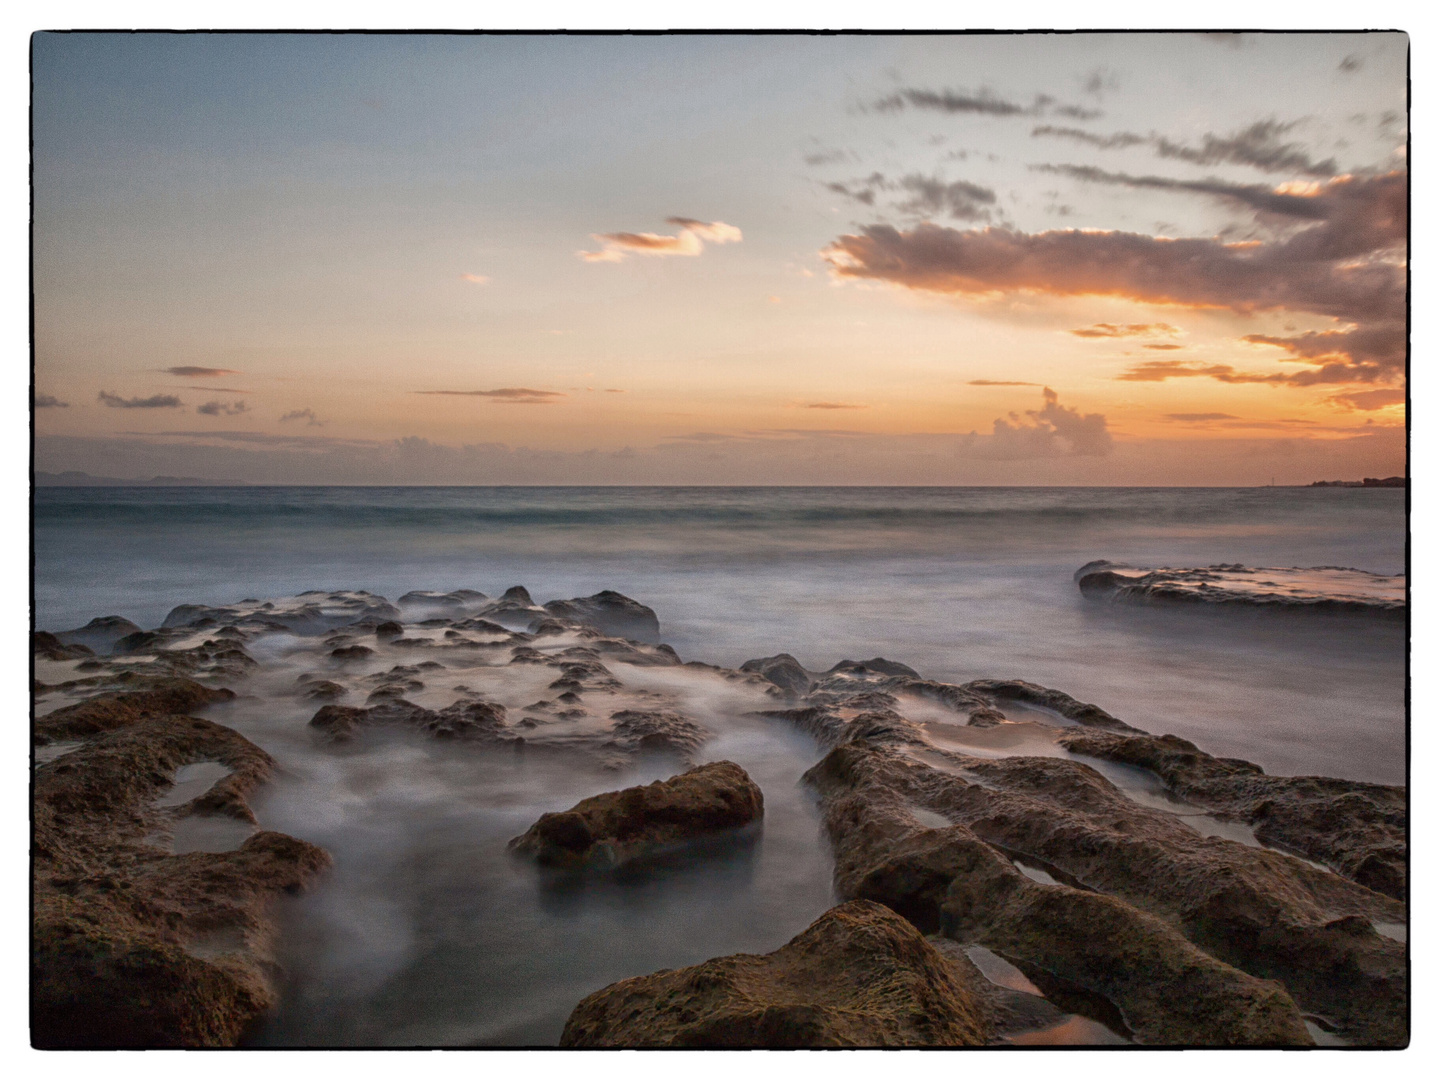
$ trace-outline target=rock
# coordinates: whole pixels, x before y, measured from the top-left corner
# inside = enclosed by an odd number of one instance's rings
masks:
[[[464,617],[486,605],[490,598],[484,593],[471,589],[458,589],[447,593],[418,590],[409,592],[399,598],[396,603],[400,610],[412,619],[423,619],[438,615],[449,618]]]
[[[31,1028],[32,1044],[39,1048],[229,1046],[277,1000],[271,912],[274,896],[302,890],[330,861],[323,849],[275,832],[255,832],[235,850],[171,855],[153,842],[188,816],[217,814],[253,824],[246,796],[268,777],[274,765],[269,756],[229,728],[191,717],[158,715],[109,732],[35,771]],[[197,760],[220,762],[232,771],[205,793],[172,810],[156,805],[181,766]]]
[[[41,745],[71,739],[82,738],[133,724],[149,716],[190,712],[215,702],[231,700],[236,696],[232,690],[208,687],[187,678],[152,678],[144,681],[140,688],[116,693],[104,693],[35,719],[34,740]]]
[[[1320,611],[1404,618],[1407,611],[1405,575],[1381,575],[1346,567],[1248,567],[1238,564],[1220,564],[1202,568],[1168,568],[1146,571],[1097,560],[1076,571],[1079,590],[1089,598],[1119,603],[1174,603],[1289,611]]]
[[[303,692],[303,696],[309,699],[329,700],[345,696],[347,690],[341,685],[328,680],[320,680],[308,684]]]
[[[32,653],[45,659],[59,661],[91,657],[95,655],[91,648],[82,644],[65,644],[56,635],[42,631],[32,633]]]
[[[1176,796],[1254,826],[1257,839],[1324,863],[1349,879],[1400,901],[1407,898],[1406,848],[1407,802],[1404,788],[1319,777],[1270,777],[1250,762],[1212,757],[1178,736],[1120,735],[1078,731],[1064,733],[1060,742],[1073,752],[1132,765],[1153,771]]]
[[[304,636],[316,636],[341,627],[373,624],[398,618],[401,612],[382,597],[360,590],[347,591],[311,591],[271,601],[248,599],[220,607],[201,605],[181,605],[172,610],[162,624],[162,629],[202,628],[227,624],[239,627],[281,630]]]
[[[645,751],[670,751],[688,761],[709,735],[708,730],[681,714],[671,710],[632,710],[619,710],[611,714],[611,736],[606,745],[617,746],[632,752]],[[560,700],[565,701],[568,695],[561,695]]]
[[[1039,706],[1049,709],[1082,725],[1131,732],[1139,731],[1096,706],[1081,702],[1062,692],[1019,680],[981,679],[964,684],[963,689],[998,703],[1008,700]]]
[[[497,740],[505,727],[506,709],[498,703],[469,699],[458,701],[444,709],[436,711],[423,708],[403,699],[382,694],[374,705],[364,708],[330,705],[322,707],[308,724],[339,742],[353,737],[356,727],[368,725],[398,725],[416,727],[437,738],[448,738]]]
[[[142,628],[125,618],[113,615],[94,618],[84,626],[73,630],[60,632],[54,635],[64,645],[83,645],[96,654],[106,654],[111,651],[116,642],[128,635],[140,632]]]
[[[332,650],[331,657],[343,661],[362,660],[374,654],[374,650],[366,646],[357,645],[339,647]]]
[[[623,980],[585,998],[572,1013],[561,1036],[562,1047],[633,1047],[744,1048],[974,1046],[986,1044],[989,1034],[983,1005],[955,976],[953,966],[908,923],[877,904],[858,901],[832,908],[782,948],[763,956],[741,954],[709,960],[693,967]]]
[[[375,636],[381,641],[392,640],[400,637],[404,634],[403,626],[399,623],[395,621],[387,621],[379,624],[375,630]]]
[[[1295,1004],[1280,984],[1253,977],[1204,953],[1168,923],[1113,896],[1033,881],[967,827],[926,828],[912,815],[898,779],[908,772],[921,772],[934,783],[955,778],[905,760],[893,750],[860,737],[836,748],[805,776],[822,792],[826,827],[836,846],[836,889],[839,896],[880,901],[924,930],[937,931],[959,942],[986,945],[1014,963],[1044,990],[1044,979],[1101,996],[1116,1006],[1139,1042],[1160,1045],[1309,1045],[1311,1041]]]
[[[808,692],[812,684],[811,676],[793,656],[783,653],[773,656],[745,661],[740,667],[740,671],[757,673],[792,696],[803,696]]]
[[[888,676],[900,676],[916,679],[921,678],[916,671],[906,665],[879,657],[866,661],[842,660],[826,672],[827,675],[843,674],[856,674],[860,675],[873,674]]]
[[[667,780],[590,797],[565,812],[544,814],[525,834],[510,841],[510,850],[532,857],[542,866],[612,868],[659,852],[682,843],[758,822],[763,813],[763,794],[741,767],[725,760],[698,766]]]
[[[658,618],[652,609],[613,590],[604,590],[590,597],[550,601],[543,608],[553,616],[593,627],[604,634],[650,644],[658,643],[660,639]]]

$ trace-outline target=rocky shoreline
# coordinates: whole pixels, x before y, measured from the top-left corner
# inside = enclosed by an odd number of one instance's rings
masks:
[[[495,599],[473,590],[406,594],[394,603],[359,591],[181,607],[150,631],[113,616],[34,638],[35,750],[31,1039],[39,1046],[234,1046],[279,1000],[276,902],[323,880],[330,856],[307,841],[260,828],[248,799],[284,766],[245,736],[202,715],[261,689],[278,656],[304,670],[278,693],[312,708],[309,736],[330,753],[384,730],[502,755],[584,761],[597,771],[593,796],[543,815],[510,846],[538,874],[598,875],[655,857],[706,858],[711,844],[760,835],[766,799],[740,766],[708,757],[717,732],[687,712],[679,685],[726,686],[752,694],[759,719],[807,734],[817,754],[804,780],[817,799],[834,860],[835,907],[774,953],[718,957],[687,969],[643,974],[595,991],[577,1005],[561,1039],[566,1046],[960,1046],[1065,1041],[1180,1046],[1406,1045],[1408,1036],[1406,791],[1325,777],[1271,777],[1250,762],[1214,757],[1176,736],[1150,734],[1060,691],[1008,678],[945,684],[883,657],[811,672],[786,653],[727,668],[683,660],[661,641],[655,612],[618,592],[538,604],[518,585]],[[597,779],[642,759],[670,763],[670,780],[620,790]]]
[[[1405,574],[1383,575],[1346,567],[1249,567],[1238,564],[1221,564],[1198,568],[1143,569],[1101,559],[1085,564],[1073,574],[1081,593],[1090,599],[1126,604],[1170,604],[1301,613],[1311,612],[1405,618],[1408,611],[1407,581]]]

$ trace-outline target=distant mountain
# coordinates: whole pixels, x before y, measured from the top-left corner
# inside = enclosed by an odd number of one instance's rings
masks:
[[[196,477],[156,476],[148,479],[136,478],[132,479],[98,476],[74,470],[57,473],[38,471],[34,473],[34,486],[127,486],[243,486],[243,483]]]

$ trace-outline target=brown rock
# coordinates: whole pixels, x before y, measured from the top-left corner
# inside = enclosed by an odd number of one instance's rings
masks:
[[[230,700],[236,695],[228,689],[207,687],[190,679],[180,677],[148,679],[142,689],[99,695],[35,719],[35,742],[42,745],[52,742],[85,737],[133,724],[148,716],[190,712],[215,702]]]
[[[510,841],[510,850],[533,857],[544,866],[610,868],[653,854],[686,841],[745,826],[762,818],[764,795],[739,765],[725,761],[704,764],[667,780],[590,797],[565,812],[544,814],[525,834]]]
[[[31,1033],[37,1048],[232,1046],[252,1019],[275,1004],[272,901],[277,894],[300,891],[330,861],[324,850],[275,832],[256,832],[235,850],[171,855],[161,843],[184,819],[216,815],[254,824],[245,796],[268,777],[274,765],[269,756],[229,728],[191,717],[167,716],[138,720],[35,770]],[[213,760],[231,771],[208,790],[174,809],[157,805],[181,766]]]
[[[956,976],[952,965],[912,926],[879,904],[857,901],[834,907],[782,948],[763,956],[742,954],[714,959],[693,967],[624,980],[585,998],[572,1013],[561,1036],[562,1047],[724,1047],[728,1048],[974,1046],[988,1042],[987,1011]]]

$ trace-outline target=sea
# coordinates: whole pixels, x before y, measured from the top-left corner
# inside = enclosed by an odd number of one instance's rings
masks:
[[[1095,558],[1142,566],[1349,567],[1392,575],[1407,569],[1406,491],[1393,489],[1287,488],[38,487],[34,502],[35,627],[59,632],[111,614],[154,628],[175,605],[279,597],[313,589],[364,589],[393,599],[411,590],[527,588],[538,603],[614,589],[655,609],[663,638],[685,659],[727,666],[785,651],[816,672],[845,659],[890,658],[940,681],[1019,678],[1063,691],[1149,732],[1178,734],[1213,754],[1255,761],[1271,774],[1331,776],[1396,785],[1407,783],[1407,622],[1341,614],[1119,605],[1082,597],[1073,571]],[[276,756],[282,776],[256,805],[261,824],[307,838],[331,850],[336,868],[312,895],[287,903],[279,958],[288,975],[282,1007],[247,1039],[257,1045],[553,1045],[576,1000],[616,979],[734,952],[774,950],[832,903],[829,856],[813,800],[798,778],[820,755],[806,735],[751,720],[732,701],[697,702],[718,738],[706,755],[739,761],[766,791],[764,838],[728,856],[576,888],[548,885],[504,857],[504,843],[547,809],[563,809],[597,790],[595,776],[554,767],[520,766],[396,735],[337,751],[309,739],[302,705],[245,693],[232,705],[206,714],[241,731]],[[614,780],[613,787],[669,775],[648,764]]]

